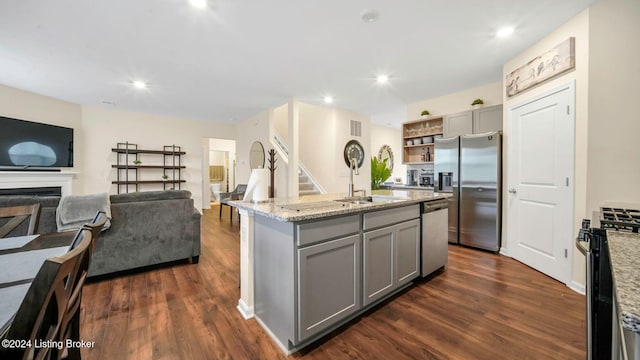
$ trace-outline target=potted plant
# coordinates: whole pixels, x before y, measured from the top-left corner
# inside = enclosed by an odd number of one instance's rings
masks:
[[[430,114],[430,112],[429,111],[425,109],[425,111],[424,109],[421,113],[421,116],[425,118],[429,116]]]
[[[167,181],[169,178],[169,176],[167,174],[163,174],[162,177],[163,181]]]
[[[141,165],[142,163],[141,161],[136,159],[136,160],[133,161],[133,164],[136,165]]]
[[[375,190],[379,189],[381,184],[387,180],[391,175],[392,171],[388,168],[387,163],[388,159],[380,160],[375,156],[371,158],[371,189]]]
[[[478,98],[474,100],[473,101],[471,104],[472,107],[481,107],[484,103],[482,99]]]

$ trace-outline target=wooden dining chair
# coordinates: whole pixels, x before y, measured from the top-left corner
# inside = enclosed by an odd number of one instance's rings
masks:
[[[80,264],[92,241],[92,235],[90,229],[80,229],[80,235],[83,239],[76,248],[59,257],[51,257],[44,262],[30,286],[7,331],[5,339],[19,339],[31,341],[32,346],[23,348],[0,348],[0,358],[13,359],[33,359],[60,358],[62,352],[54,347],[36,347],[35,343],[51,343],[58,340],[61,326],[66,309],[74,289],[73,284],[77,283],[78,271]]]
[[[10,218],[0,228],[0,239],[10,235],[14,236],[25,235],[32,235],[36,233],[38,226],[41,209],[41,204],[34,204],[32,205],[26,205],[0,208],[0,219],[5,219]],[[22,224],[22,223],[28,219],[29,221],[26,234],[16,234],[12,232]]]
[[[100,235],[101,231],[107,220],[106,212],[98,211],[91,223],[85,224],[81,230],[79,230],[70,247],[72,249],[83,244],[85,240],[83,229],[91,232],[91,240],[84,255],[78,264],[77,274],[74,278],[76,283],[72,284],[73,289],[67,306],[64,313],[59,334],[59,341],[62,341],[64,346],[59,353],[60,356],[65,355],[67,359],[81,359],[81,353],[79,347],[66,348],[66,340],[80,341],[80,313],[82,293],[82,289],[85,283],[92,255],[95,249],[96,243]]]

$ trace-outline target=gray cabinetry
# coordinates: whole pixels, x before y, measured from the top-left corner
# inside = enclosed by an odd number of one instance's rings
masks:
[[[443,124],[444,130],[444,137],[450,137],[471,134],[475,134],[502,130],[502,105],[497,105],[444,116]]]
[[[419,275],[419,244],[420,238],[419,205],[414,205],[401,208],[378,211],[364,214],[364,229],[370,229],[375,226],[383,226],[383,227],[367,231],[363,235],[363,307],[385,297],[395,290],[409,283]]]
[[[395,227],[392,226],[368,232],[363,235],[363,283],[364,293],[363,304],[366,305],[379,299],[391,292],[394,288],[394,245]]]
[[[502,130],[503,110],[502,105],[494,106],[473,110],[473,133],[476,134],[489,132]]]
[[[360,236],[358,234],[335,240],[324,242],[297,250],[298,254],[298,336],[299,340],[304,340],[349,316],[361,308],[361,297],[360,293],[361,273]]]
[[[395,258],[395,273],[394,279],[397,287],[401,286],[410,282],[418,276],[420,271],[419,267],[420,261],[419,245],[420,243],[420,221],[417,219],[396,225],[395,234],[396,236],[394,260]]]
[[[444,130],[443,137],[450,137],[473,133],[472,132],[473,130],[472,111],[466,111],[464,112],[458,113],[445,116],[443,124]]]

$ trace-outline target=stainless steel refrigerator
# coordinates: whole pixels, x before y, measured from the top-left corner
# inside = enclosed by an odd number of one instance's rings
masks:
[[[437,190],[443,192],[451,192],[449,215],[449,241],[455,243],[496,252],[500,250],[501,236],[502,136],[499,131],[481,134],[465,135],[458,137],[443,139],[435,139],[435,162],[434,169]]]

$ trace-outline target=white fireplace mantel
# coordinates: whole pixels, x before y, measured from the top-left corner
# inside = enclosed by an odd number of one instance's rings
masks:
[[[61,187],[61,194],[64,196],[72,194],[72,180],[79,172],[30,171],[2,171],[0,174],[0,189],[28,188],[45,187]]]

